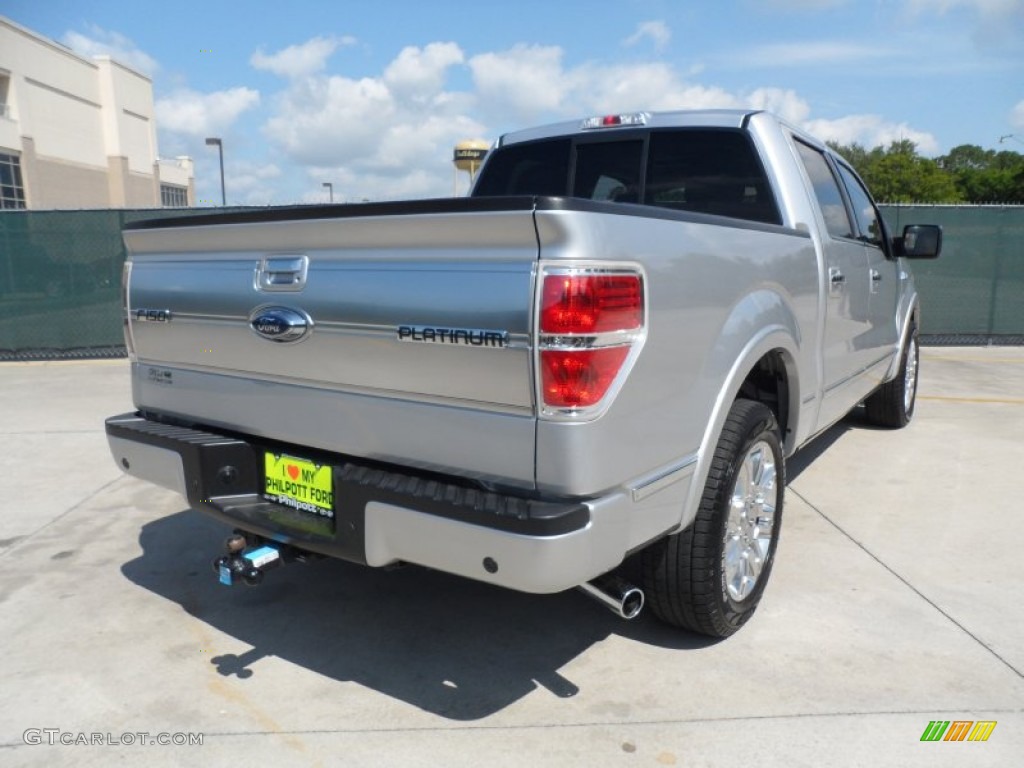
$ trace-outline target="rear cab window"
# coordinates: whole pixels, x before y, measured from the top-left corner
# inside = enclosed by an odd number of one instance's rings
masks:
[[[529,195],[569,196],[589,200],[639,204],[667,209],[708,214],[764,223],[781,224],[781,216],[762,162],[747,132],[735,129],[682,128],[616,131],[614,137],[586,135],[519,143],[497,148],[483,168],[472,196]]]
[[[482,169],[473,191],[473,197],[530,195],[549,196],[566,196],[568,187],[569,160],[572,144],[570,139],[565,138],[509,145],[493,152]]]

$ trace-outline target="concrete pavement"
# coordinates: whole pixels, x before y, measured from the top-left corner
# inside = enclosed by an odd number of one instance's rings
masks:
[[[384,572],[328,561],[274,571],[260,589],[221,588],[209,566],[227,531],[172,494],[122,476],[107,452],[102,419],[131,409],[126,361],[0,364],[0,690],[0,763],[6,766],[134,764],[412,766],[929,766],[1014,765],[1024,753],[1024,600],[1020,593],[1020,467],[1024,454],[1024,348],[931,348],[923,350],[921,393],[914,423],[901,432],[870,429],[854,413],[792,460],[780,549],[771,583],[756,617],[738,635],[719,643],[665,628],[649,616],[626,624],[575,592],[543,597],[522,595],[412,567]],[[920,742],[932,720],[998,722],[987,742]],[[202,734],[202,745],[149,745],[159,735]],[[59,744],[65,741],[136,741],[128,744]]]

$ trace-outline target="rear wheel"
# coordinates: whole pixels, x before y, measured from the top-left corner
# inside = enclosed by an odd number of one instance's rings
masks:
[[[900,428],[906,426],[913,417],[916,401],[919,361],[919,345],[916,327],[911,326],[906,347],[902,350],[899,374],[891,381],[885,383],[865,400],[866,417],[870,423],[880,426],[892,428]]]
[[[785,476],[779,429],[773,412],[761,403],[742,399],[733,403],[718,443],[694,523],[686,529],[655,543],[642,553],[643,580],[648,602],[655,615],[668,624],[715,637],[726,637],[736,632],[751,617],[762,596],[771,571],[781,522]]]

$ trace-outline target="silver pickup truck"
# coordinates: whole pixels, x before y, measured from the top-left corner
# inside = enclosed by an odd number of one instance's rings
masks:
[[[892,238],[854,170],[821,143],[763,111],[697,111],[608,115],[508,134],[495,143],[469,198],[376,204],[297,207],[143,222],[125,230],[124,325],[136,411],[106,420],[112,457],[127,473],[178,492],[236,530],[213,565],[223,583],[258,583],[268,569],[285,562],[327,555],[376,567],[411,563],[526,592],[547,593],[580,587],[626,618],[645,604],[667,623],[712,636],[730,636],[753,614],[768,581],[781,525],[786,458],[862,402],[873,423],[900,428],[913,416],[918,366],[918,299],[907,258],[935,258],[942,242],[937,226],[911,226]],[[629,581],[619,566],[632,555]]]

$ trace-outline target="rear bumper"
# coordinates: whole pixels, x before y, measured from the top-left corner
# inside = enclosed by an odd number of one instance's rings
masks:
[[[105,425],[114,461],[128,474],[179,492],[191,505],[239,529],[322,554],[375,567],[405,561],[523,591],[543,593],[569,589],[611,569],[622,561],[628,542],[629,499],[624,492],[589,501],[539,499],[485,491],[460,483],[457,479],[361,462],[344,456],[155,421],[134,413],[111,417]],[[262,497],[264,450],[300,456],[333,467],[334,507],[332,520],[267,501]]]

